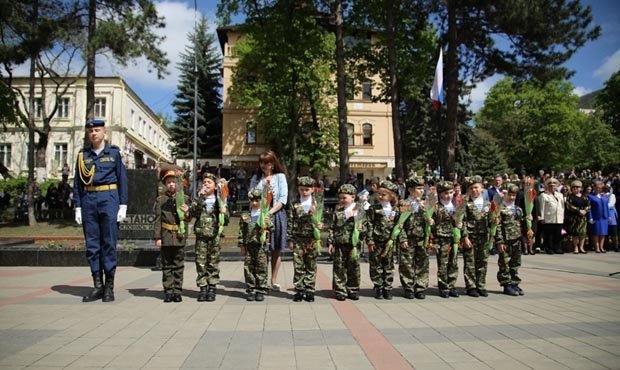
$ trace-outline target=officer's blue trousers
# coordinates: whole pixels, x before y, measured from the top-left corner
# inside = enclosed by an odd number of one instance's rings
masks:
[[[86,243],[86,254],[92,274],[98,274],[103,270],[106,276],[114,276],[117,264],[116,253],[116,248],[119,231],[119,226],[117,222],[117,216],[119,208],[119,198],[118,191],[114,190],[109,191],[93,192],[86,192],[81,201],[83,227]]]

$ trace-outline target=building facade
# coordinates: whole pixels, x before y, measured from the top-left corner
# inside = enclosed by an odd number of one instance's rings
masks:
[[[351,174],[361,180],[376,176],[384,178],[390,175],[395,165],[391,109],[389,104],[372,102],[373,84],[371,80],[362,86],[361,90],[356,95],[348,97],[347,106],[347,113],[349,137],[350,168]],[[258,167],[258,154],[268,149],[263,139],[262,130],[268,130],[268,127],[256,127],[252,120],[253,116],[252,111],[239,106],[232,101],[228,92],[231,86],[234,66],[236,65],[235,46],[243,35],[231,27],[222,27],[217,30],[219,42],[224,56],[222,72],[223,76],[223,115],[222,160],[225,166],[247,169],[249,173]],[[327,174],[329,179],[334,180],[338,177],[339,171],[338,163],[334,163],[331,172]]]
[[[163,122],[120,77],[97,77],[95,84],[95,118],[104,120],[106,124],[106,141],[121,148],[124,162],[127,168],[154,168],[158,160],[171,160],[170,148],[171,136]],[[46,160],[45,167],[36,168],[39,182],[45,178],[61,178],[62,168],[67,164],[69,168],[69,177],[73,176],[76,155],[83,145],[85,119],[86,115],[86,78],[80,78],[71,84],[58,102],[58,109],[51,121],[51,130],[45,156]],[[14,176],[26,176],[28,169],[27,155],[28,141],[28,131],[23,126],[9,125],[8,131],[0,133],[0,160],[9,169],[9,173]],[[35,92],[35,119],[37,127],[43,127],[43,117],[51,112],[56,102],[54,95],[55,84],[50,80],[45,80],[45,99],[42,99],[43,91],[38,80]],[[27,102],[20,102],[20,107],[28,103],[28,77],[13,77],[13,86],[20,90]]]

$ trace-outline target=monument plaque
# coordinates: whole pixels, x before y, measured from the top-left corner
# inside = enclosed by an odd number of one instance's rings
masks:
[[[153,224],[155,217],[153,209],[157,196],[159,183],[156,170],[152,169],[131,169],[127,170],[128,176],[128,187],[129,197],[127,215],[126,220],[120,224],[120,239],[153,239]]]

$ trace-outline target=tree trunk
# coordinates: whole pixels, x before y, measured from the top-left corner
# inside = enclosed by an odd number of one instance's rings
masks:
[[[447,71],[446,77],[447,85],[447,113],[446,136],[446,150],[445,163],[442,167],[441,171],[444,178],[449,178],[453,175],[455,167],[455,153],[457,125],[458,89],[458,60],[457,47],[458,49],[457,39],[456,8],[454,0],[448,0],[448,38]]]
[[[88,25],[88,41],[86,54],[87,58],[86,99],[86,121],[94,119],[95,87],[96,68],[95,61],[95,54],[96,56],[95,48],[93,44],[96,30],[96,20],[97,0],[89,0]],[[84,136],[84,147],[88,148],[91,146],[85,131]]]
[[[337,69],[336,73],[337,87],[338,120],[339,138],[339,167],[340,183],[342,184],[346,182],[349,172],[348,134],[347,125],[346,85],[345,77],[344,54],[343,27],[343,7],[342,0],[336,0],[334,11],[336,30],[336,59]]]
[[[402,144],[400,128],[399,103],[397,72],[397,65],[395,45],[394,34],[394,8],[399,6],[398,0],[387,0],[387,36],[388,58],[388,64],[390,80],[390,98],[392,117],[392,124],[394,144],[395,168],[397,178],[404,178],[404,167],[402,151]]]
[[[35,162],[35,83],[35,67],[37,54],[31,52],[30,59],[29,92],[28,132],[28,152],[27,156],[28,168],[28,184],[27,188],[28,208],[28,225],[33,226],[37,224],[34,212],[34,196],[36,183],[35,180],[34,168]],[[32,17],[34,25],[38,18],[38,3],[36,0],[33,5],[33,15]]]

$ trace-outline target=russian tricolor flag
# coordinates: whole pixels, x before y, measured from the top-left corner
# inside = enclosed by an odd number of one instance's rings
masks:
[[[433,102],[433,106],[435,110],[439,109],[440,105],[444,103],[443,82],[443,73],[442,50],[440,47],[440,52],[438,61],[436,67],[434,79],[431,91],[430,96]]]

